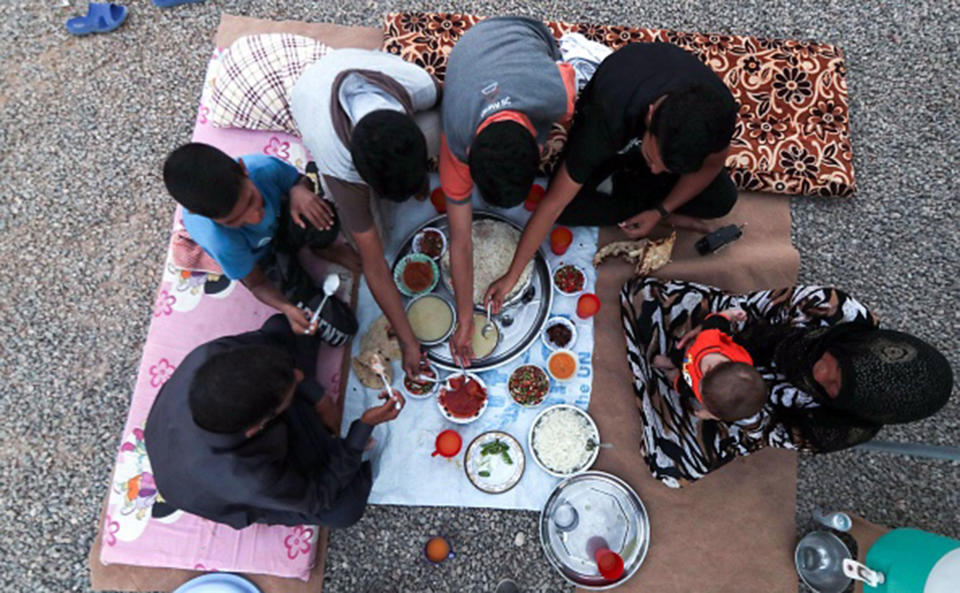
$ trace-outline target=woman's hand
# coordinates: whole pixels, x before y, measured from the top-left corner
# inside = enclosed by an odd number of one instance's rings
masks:
[[[466,320],[459,320],[457,327],[450,342],[451,353],[454,363],[466,367],[470,367],[473,357],[472,342],[475,329],[472,313]]]
[[[517,278],[508,272],[489,285],[484,298],[484,304],[491,304],[491,314],[499,314],[502,309],[504,301],[517,282]]]

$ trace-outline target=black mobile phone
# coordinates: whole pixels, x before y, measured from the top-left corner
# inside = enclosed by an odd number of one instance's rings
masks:
[[[728,225],[714,231],[706,235],[698,241],[695,245],[696,250],[702,255],[706,255],[715,252],[730,243],[738,239],[742,236],[742,227],[735,225]]]

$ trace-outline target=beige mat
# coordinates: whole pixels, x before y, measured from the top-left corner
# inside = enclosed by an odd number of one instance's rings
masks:
[[[707,592],[716,593],[754,591],[767,593],[796,592],[797,580],[792,561],[795,532],[796,460],[792,452],[769,449],[735,461],[683,489],[669,489],[653,478],[639,453],[640,421],[627,364],[619,307],[619,290],[632,273],[632,266],[619,260],[601,265],[596,290],[603,304],[595,325],[594,380],[590,408],[604,441],[613,443],[615,448],[602,450],[595,468],[621,476],[637,490],[650,512],[651,544],[646,561],[637,574],[615,591],[671,593]],[[790,214],[788,198],[744,193],[724,223],[748,223],[743,238],[712,256],[702,257],[692,248],[697,236],[681,232],[672,263],[658,271],[657,277],[702,282],[737,292],[795,284],[800,260],[790,241]],[[605,228],[600,233],[600,245],[624,238],[617,229]]]

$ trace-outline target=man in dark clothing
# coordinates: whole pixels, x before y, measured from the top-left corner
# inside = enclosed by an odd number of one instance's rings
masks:
[[[606,57],[580,96],[562,162],[524,232],[508,273],[489,287],[486,300],[492,300],[495,313],[555,222],[571,225],[618,225],[632,240],[647,236],[660,221],[698,230],[706,230],[703,218],[719,218],[731,210],[737,198],[736,188],[724,168],[737,113],[737,104],[723,81],[693,55],[676,46],[663,43],[638,43],[628,45]]]
[[[360,519],[372,484],[370,465],[360,457],[374,425],[394,419],[402,407],[402,397],[371,409],[354,422],[344,440],[330,435],[321,422],[320,413],[333,411],[329,400],[313,379],[320,340],[312,336],[295,335],[283,315],[274,315],[258,330],[218,339],[197,347],[185,358],[159,392],[145,426],[145,442],[158,490],[168,505],[238,529],[257,523],[295,525],[308,523],[344,528]]]

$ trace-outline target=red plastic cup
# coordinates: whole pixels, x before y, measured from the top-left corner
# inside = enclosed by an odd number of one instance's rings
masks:
[[[451,458],[458,454],[462,446],[462,439],[456,431],[448,430],[441,431],[436,438],[435,445],[435,450],[432,454],[432,456],[440,455],[444,457]]]
[[[537,206],[545,194],[545,189],[539,184],[532,185],[524,204],[524,208],[528,211],[533,212],[537,207]]]
[[[624,561],[620,555],[607,548],[599,548],[595,554],[595,560],[599,571],[602,576],[609,581],[614,581],[620,578],[624,572]]]
[[[573,235],[569,228],[562,226],[558,226],[551,232],[550,237],[551,250],[557,255],[563,255],[568,250],[572,243]]]
[[[577,315],[582,319],[587,319],[595,315],[600,311],[601,305],[600,299],[594,293],[585,293],[579,297],[576,310]]]
[[[446,197],[441,187],[438,187],[432,191],[430,195],[430,201],[438,213],[439,214],[446,214]]]

